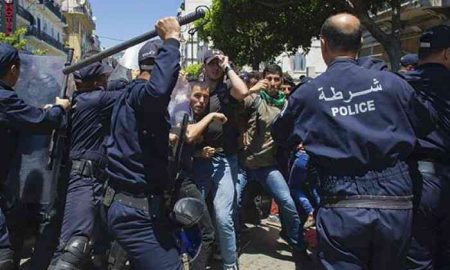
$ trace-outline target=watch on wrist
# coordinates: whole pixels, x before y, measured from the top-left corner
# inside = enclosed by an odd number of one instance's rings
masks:
[[[229,71],[232,70],[231,66],[228,64],[226,65],[224,70],[225,74],[228,74]]]

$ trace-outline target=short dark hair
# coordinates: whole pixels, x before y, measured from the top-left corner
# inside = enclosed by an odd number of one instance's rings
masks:
[[[441,52],[446,49],[444,48],[419,48],[418,55],[418,56],[420,60],[424,60],[432,56],[437,53]]]
[[[338,51],[353,52],[357,52],[361,48],[362,42],[361,43],[362,35],[362,30],[360,25],[351,31],[345,31],[336,26],[332,21],[333,20],[333,16],[327,19],[324,23],[321,28],[321,36],[326,39],[329,45],[328,45],[330,49]]]
[[[0,71],[0,78],[4,78],[8,73],[10,70],[11,66],[15,65],[20,68],[20,60],[16,60],[18,61],[15,61],[11,63],[7,66],[5,68],[1,68]]]
[[[263,76],[264,79],[267,73],[276,74],[276,73],[280,75],[280,77],[284,77],[283,76],[282,68],[278,65],[274,64],[269,64],[264,68],[262,76]]]

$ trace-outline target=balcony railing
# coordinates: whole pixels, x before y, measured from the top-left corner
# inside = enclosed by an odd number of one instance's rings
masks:
[[[26,20],[31,24],[29,25],[34,25],[35,23],[35,19],[31,13],[27,10],[21,6],[18,6],[17,12],[19,16],[23,17]]]
[[[27,35],[35,36],[37,38],[47,43],[60,50],[65,51],[64,45],[59,41],[54,38],[50,35],[44,32],[39,30],[35,27],[28,27],[26,36]]]
[[[59,6],[55,5],[53,0],[39,0],[39,3],[44,5],[47,8],[56,16],[59,18],[65,23],[65,19],[61,11]]]

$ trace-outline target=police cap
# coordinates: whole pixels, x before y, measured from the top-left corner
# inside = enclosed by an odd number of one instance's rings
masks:
[[[4,43],[0,43],[0,69],[4,69],[11,65],[12,64],[18,61],[20,61],[19,54],[17,49],[9,45]]]
[[[100,62],[96,62],[81,69],[76,71],[73,73],[75,80],[86,81],[90,81],[95,79],[103,75],[107,75],[111,73],[112,69],[109,65]]]
[[[152,70],[154,65],[154,60],[158,54],[160,47],[161,49],[162,41],[159,39],[154,39],[156,40],[151,40],[144,44],[144,46],[139,50],[138,57],[139,66],[141,70]]]
[[[444,25],[439,25],[434,27],[433,27],[425,31],[420,38],[420,48],[429,49],[442,49],[449,48],[450,46],[450,26]]]
[[[414,65],[414,66],[418,64],[419,60],[418,55],[416,54],[407,54],[402,57],[401,57],[400,61],[401,65],[405,67],[409,65]]]

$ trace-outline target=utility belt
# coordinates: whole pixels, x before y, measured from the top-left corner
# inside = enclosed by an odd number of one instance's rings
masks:
[[[99,181],[103,182],[107,180],[107,175],[106,171],[104,167],[100,166],[98,162],[86,159],[81,159],[77,160],[72,160],[71,171],[72,172],[81,176],[89,178],[94,178]]]
[[[206,207],[203,201],[195,198],[191,198],[187,197],[179,199],[171,206],[171,201],[169,196],[150,194],[133,194],[116,189],[109,184],[106,188],[103,203],[108,209],[114,201],[125,206],[141,210],[148,213],[149,217],[153,220],[158,220],[167,217],[178,225],[185,227],[191,227],[199,222],[206,210]]]
[[[413,208],[413,195],[403,196],[387,196],[365,195],[353,195],[351,196],[343,196],[325,197],[321,197],[321,206],[327,208],[369,208],[380,209],[403,210],[409,210]]]
[[[147,212],[152,220],[156,220],[160,219],[164,210],[165,201],[164,196],[160,195],[148,194],[143,194],[135,195],[130,193],[124,192],[117,190],[110,186],[107,186],[106,189],[103,202],[106,207],[108,207],[114,202],[120,203],[125,206],[133,208]]]

